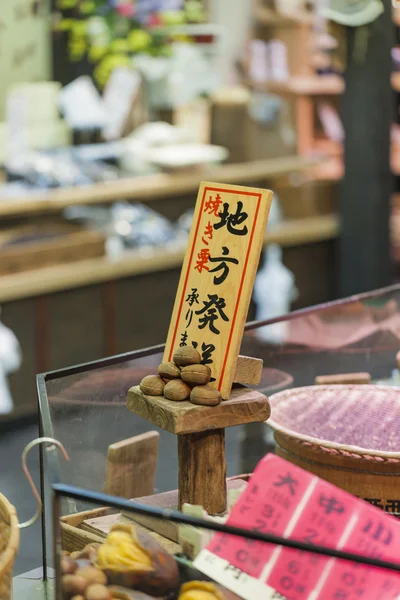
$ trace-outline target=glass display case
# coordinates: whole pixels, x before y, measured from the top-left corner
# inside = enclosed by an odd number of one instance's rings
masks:
[[[368,372],[375,383],[384,382],[397,386],[400,382],[397,370],[396,354],[400,348],[400,285],[295,312],[273,320],[247,324],[240,354],[262,359],[264,366],[260,384],[255,388],[268,396],[288,388],[312,385],[316,376],[354,372]],[[128,390],[139,383],[144,376],[155,372],[162,359],[163,345],[39,375],[37,379],[41,421],[41,431],[43,435],[56,438],[63,443],[70,457],[68,464],[51,448],[47,450],[48,479],[98,492],[104,492],[108,449],[111,444],[157,428],[147,421],[135,415],[126,409],[126,398]],[[263,423],[226,429],[227,476],[231,477],[249,471],[267,451],[273,451],[273,437]],[[176,436],[159,428],[159,450],[154,492],[164,492],[177,489],[177,451]],[[61,505],[63,515],[71,515],[87,509],[87,504],[81,505],[79,500],[69,498]],[[45,557],[51,563],[49,551]]]
[[[380,529],[394,539],[400,527],[400,523],[388,517],[383,526],[379,509],[371,506],[362,511],[357,500],[320,480],[316,485],[311,475],[293,466],[289,468],[276,456],[268,455],[259,464],[251,480],[244,489],[232,508],[232,522],[223,523],[193,515],[141,505],[133,507],[131,502],[62,484],[53,486],[56,571],[54,600],[75,600],[77,591],[91,599],[152,600],[192,600],[199,598],[206,600],[253,600],[257,598],[276,600],[311,598],[318,600],[364,597],[368,600],[391,600],[398,597],[399,579],[395,545],[378,556],[362,548],[371,541],[371,523],[377,518]],[[108,510],[124,514],[124,524],[115,526],[100,546],[92,545],[67,556],[63,553],[59,514],[60,500],[67,497],[81,501],[89,509],[95,504],[100,511],[108,504]],[[197,532],[197,537],[203,539],[204,546],[193,562],[184,552],[174,552],[162,546],[134,522],[138,514],[157,514],[157,520],[186,532]],[[341,507],[340,518],[333,519],[324,500],[329,491],[333,493],[335,505]],[[312,541],[305,536],[312,513],[318,520],[319,537]],[[342,544],[335,543],[335,534],[342,528],[352,533]],[[323,533],[324,523],[330,525],[329,543]],[[292,517],[291,533],[286,535],[287,516]],[[245,524],[238,519],[246,512]],[[287,476],[280,475],[282,466]],[[294,493],[292,486],[299,485]]]

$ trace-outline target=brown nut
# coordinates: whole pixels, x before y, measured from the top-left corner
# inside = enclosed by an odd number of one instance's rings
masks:
[[[82,550],[72,553],[70,557],[82,563],[86,560],[88,561],[87,565],[88,564],[93,561],[97,553],[97,551],[101,544],[99,543],[93,543],[85,546]],[[86,565],[84,564],[79,564],[79,568]]]
[[[72,559],[70,557],[64,556],[61,558],[60,565],[62,575],[67,575],[75,573],[78,568],[78,564]]]
[[[68,599],[76,595],[83,595],[86,589],[87,585],[87,581],[83,578],[74,574],[69,575],[64,575],[61,580],[63,593],[64,597]]]
[[[106,585],[107,581],[107,577],[105,576],[104,572],[93,566],[89,565],[81,568],[75,574],[82,577],[86,580],[88,585],[99,584]]]
[[[181,373],[181,379],[190,385],[205,385],[209,383],[211,376],[211,370],[208,366],[200,364],[190,365],[182,368]]]
[[[191,388],[185,383],[179,379],[177,380],[172,380],[168,382],[165,386],[164,391],[164,397],[170,400],[175,401],[183,401],[189,398],[191,392]]]
[[[162,396],[163,394],[165,383],[162,378],[157,375],[150,375],[143,378],[140,384],[140,389],[144,394],[154,396]]]
[[[92,584],[86,589],[85,596],[85,600],[112,600],[112,596],[108,589],[105,585],[97,584]]]
[[[202,405],[211,406],[218,405],[221,401],[221,397],[220,392],[216,389],[208,385],[203,386],[197,386],[192,389],[190,396],[190,401],[197,405]]]
[[[167,362],[169,363],[164,363],[159,366],[158,369],[158,375],[164,379],[169,380],[178,379],[180,376],[181,369],[173,362]]]
[[[200,354],[196,349],[191,346],[185,346],[177,349],[173,355],[173,360],[176,365],[183,367],[189,365],[195,364],[199,364],[201,362],[201,358]]]

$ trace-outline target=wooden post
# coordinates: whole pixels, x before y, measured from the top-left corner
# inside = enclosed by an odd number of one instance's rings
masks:
[[[225,512],[227,504],[226,481],[225,440],[225,429],[217,429],[192,434],[178,435],[179,493],[178,503],[180,509],[184,503],[200,505],[204,507],[208,514],[214,515]]]
[[[363,28],[347,28],[348,49],[346,83],[343,105],[343,120],[345,132],[345,173],[341,193],[341,208],[342,230],[339,244],[340,268],[340,297],[374,289],[389,284],[391,277],[389,246],[389,211],[392,180],[390,169],[390,128],[393,121],[393,97],[390,78],[392,66],[391,52],[393,45],[393,29],[390,1],[383,1],[385,11],[378,20]],[[365,47],[364,55],[360,56],[360,45]]]

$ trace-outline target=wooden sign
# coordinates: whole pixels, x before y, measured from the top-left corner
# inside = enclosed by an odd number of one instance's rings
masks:
[[[191,230],[164,354],[164,362],[171,361],[174,351],[181,346],[192,345],[201,353],[203,364],[209,365],[212,371],[212,385],[220,390],[223,399],[228,399],[230,394],[261,251],[273,192],[266,190],[204,182],[200,186]]]

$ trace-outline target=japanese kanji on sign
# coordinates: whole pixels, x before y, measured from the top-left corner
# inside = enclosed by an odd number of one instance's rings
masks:
[[[202,182],[199,190],[190,237],[182,271],[164,354],[164,362],[171,361],[174,351],[180,346],[193,346],[200,352],[203,364],[209,365],[212,372],[211,385],[220,390],[223,400],[229,397],[260,256],[273,193],[267,190]]]

